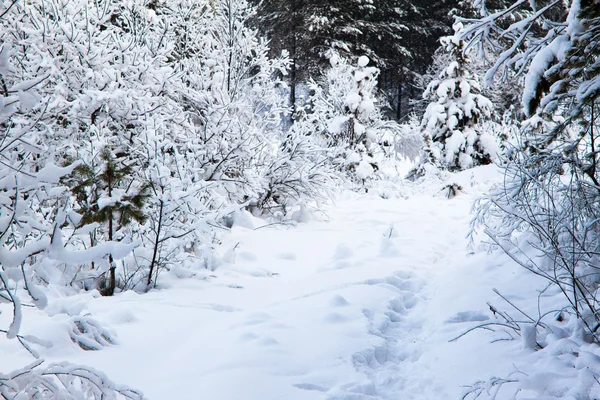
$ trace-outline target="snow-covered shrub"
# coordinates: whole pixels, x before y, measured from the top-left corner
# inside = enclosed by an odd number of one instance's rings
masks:
[[[61,270],[67,271],[75,265],[105,258],[109,253],[118,259],[131,251],[130,247],[108,242],[94,249],[74,251],[74,230],[82,217],[73,210],[68,188],[60,183],[60,178],[72,172],[78,163],[62,168],[52,162],[52,146],[43,140],[46,127],[42,121],[50,99],[39,87],[50,78],[41,71],[39,76],[25,74],[14,66],[27,64],[26,46],[16,48],[12,46],[7,34],[3,30],[0,45],[0,187],[0,306],[9,305],[12,309],[12,321],[9,326],[0,328],[8,340],[18,340],[31,355],[38,358],[35,346],[48,347],[52,345],[31,335],[20,335],[20,329],[23,321],[22,302],[23,298],[42,310],[47,306],[47,300],[42,285],[54,283],[63,284],[66,280]],[[73,399],[78,398],[110,399],[123,398],[142,398],[141,394],[115,385],[103,374],[84,367],[59,364],[42,367],[42,359],[33,364],[8,374],[0,374],[0,395],[6,399],[45,398]],[[20,14],[9,14],[10,8],[16,7],[14,2],[6,9],[0,8],[0,22],[4,27],[6,21],[24,17]]]
[[[537,340],[540,348],[536,353],[541,365],[562,363],[561,374],[537,374],[512,380],[515,392],[535,391],[531,398],[597,398],[599,326],[599,294],[600,280],[598,251],[600,240],[600,187],[597,142],[600,85],[597,40],[600,29],[600,9],[595,1],[574,1],[569,3],[553,2],[538,10],[535,3],[516,2],[507,9],[489,13],[483,8],[481,20],[471,22],[463,31],[463,39],[476,43],[483,41],[503,50],[486,76],[490,83],[502,66],[523,73],[522,103],[525,114],[529,117],[520,131],[521,144],[506,162],[504,182],[479,203],[475,224],[484,229],[493,242],[526,270],[547,280],[549,290],[554,290],[562,296],[560,304],[551,310],[561,309],[558,320],[571,319],[570,326],[549,325],[549,341]]]
[[[241,204],[258,201],[269,188],[264,187],[262,179],[276,149],[280,135],[281,116],[287,111],[285,98],[279,88],[281,82],[276,78],[287,69],[287,59],[269,59],[267,43],[245,24],[254,10],[244,1],[219,0],[198,20],[189,22],[200,26],[202,39],[198,44],[200,51],[188,52],[170,66],[183,77],[167,89],[185,110],[186,126],[176,144],[188,149],[179,153],[189,157],[197,168],[198,178],[209,183],[210,208],[219,208],[229,204]]]
[[[192,182],[195,186],[194,196],[200,199],[205,211],[222,213],[227,210],[244,207],[260,212],[286,211],[296,205],[321,199],[326,191],[326,183],[332,175],[322,161],[326,157],[309,138],[296,130],[284,131],[285,114],[289,113],[282,76],[287,73],[289,61],[286,57],[268,58],[269,46],[246,23],[255,11],[246,1],[221,0],[212,3],[211,7],[195,9],[195,19],[184,18],[190,10],[173,5],[165,12],[176,27],[175,32],[185,32],[194,46],[193,50],[178,51],[170,67],[182,74],[180,78],[166,89],[184,110],[170,128],[179,132],[171,141],[165,141],[170,158],[180,158],[176,168],[186,176],[186,187]],[[217,221],[223,216],[211,215],[210,220]]]
[[[332,189],[339,181],[329,161],[327,149],[318,146],[312,137],[304,135],[298,123],[282,135],[284,135],[265,174],[265,180],[268,185],[268,191],[262,196],[257,204],[263,210],[267,209],[272,212],[279,209],[285,215],[294,207],[319,206],[329,199]]]
[[[600,355],[600,347],[596,344],[590,344],[586,332],[579,319],[567,310],[554,310],[530,315],[522,310],[526,307],[536,309],[536,305],[519,304],[509,300],[506,304],[512,311],[500,308],[495,304],[487,303],[494,316],[491,319],[474,326],[455,340],[468,340],[468,333],[483,328],[497,347],[501,343],[505,343],[514,348],[523,349],[522,355],[513,364],[514,369],[507,374],[478,381],[465,386],[463,400],[511,398],[561,400],[559,399],[597,399],[600,395],[600,386],[597,381],[600,371],[598,359]],[[544,290],[545,303],[562,303],[560,291]]]
[[[212,244],[213,229],[210,225],[217,226],[219,219],[230,210],[227,205],[220,202],[215,207],[211,189],[211,183],[200,178],[203,170],[193,157],[197,142],[190,140],[178,140],[170,134],[182,133],[175,127],[169,130],[169,125],[164,121],[156,121],[166,126],[149,129],[140,136],[138,150],[146,161],[144,179],[149,183],[151,196],[145,209],[147,220],[138,230],[143,244],[134,251],[134,261],[127,276],[126,289],[145,289],[156,285],[159,271],[176,266],[195,264],[198,257],[211,257],[210,252]],[[200,253],[194,249],[201,245],[205,250]]]
[[[465,65],[468,61],[466,56],[467,44],[461,37],[462,24],[455,24],[455,35],[441,39],[446,52],[450,54],[450,62],[440,74],[438,78],[429,83],[423,95],[429,102],[422,120],[422,127],[425,145],[422,164],[429,163],[452,170],[466,169],[476,165],[489,164],[496,155],[497,147],[496,138],[483,128],[482,120],[490,116],[492,109],[492,103],[480,93],[480,88],[476,77],[471,75]]]
[[[77,399],[110,400],[128,399],[137,400],[143,399],[143,395],[135,390],[115,384],[104,374],[92,368],[79,366],[67,363],[57,363],[44,366],[41,361],[37,361],[26,367],[7,374],[0,374],[0,394],[6,399],[36,399],[40,398],[73,400]]]
[[[571,309],[584,325],[593,341],[597,342],[598,306],[597,290],[599,282],[597,249],[600,232],[598,207],[600,203],[596,135],[599,126],[595,116],[599,111],[596,99],[600,92],[597,85],[599,71],[595,58],[584,57],[594,42],[589,35],[600,30],[600,24],[590,17],[600,12],[597,7],[573,2],[565,21],[561,21],[567,28],[563,30],[550,25],[543,38],[528,38],[532,50],[524,54],[508,49],[501,57],[488,78],[504,63],[520,62],[516,66],[529,65],[523,96],[523,105],[530,118],[523,126],[521,132],[523,145],[506,166],[506,180],[481,206],[478,221],[487,227],[488,235],[525,268],[544,277],[562,290]],[[484,27],[498,22],[499,13],[483,19],[483,24],[466,28],[465,35],[488,34]],[[529,16],[511,26],[524,34],[542,16],[530,9]],[[559,11],[563,5],[555,4]]]

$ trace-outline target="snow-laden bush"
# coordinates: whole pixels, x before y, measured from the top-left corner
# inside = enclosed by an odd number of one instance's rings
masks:
[[[339,182],[334,170],[331,166],[326,149],[319,147],[310,136],[303,134],[297,124],[284,134],[273,158],[266,171],[265,180],[268,186],[268,190],[259,200],[257,204],[261,210],[268,210],[272,213],[279,210],[284,216],[293,208],[309,206],[316,209],[329,199],[333,189]]]
[[[197,178],[209,183],[210,208],[218,208],[228,204],[242,204],[260,199],[265,190],[262,180],[265,170],[273,158],[280,136],[282,115],[287,112],[285,99],[278,87],[282,84],[276,77],[286,71],[288,59],[269,59],[267,45],[246,23],[254,10],[244,1],[219,0],[198,19],[188,23],[200,25],[198,51],[185,53],[170,66],[183,76],[166,89],[184,110],[186,129],[180,131],[180,139],[174,142],[180,153],[190,158],[188,162],[196,166]]]
[[[57,164],[78,163],[74,174],[61,180],[71,191],[70,208],[84,217],[73,222],[69,245],[79,250],[99,246],[110,240],[137,244],[135,252],[117,262],[114,257],[64,268],[61,283],[82,289],[106,286],[102,292],[112,295],[116,287],[143,290],[156,283],[157,271],[176,265],[203,264],[198,258],[211,257],[215,227],[228,215],[241,208],[290,210],[297,205],[322,199],[332,175],[323,161],[323,153],[303,134],[285,132],[281,121],[287,112],[285,86],[280,78],[287,73],[287,58],[269,58],[267,43],[246,25],[254,10],[244,1],[207,1],[201,0],[153,2],[101,0],[92,4],[85,1],[36,0],[14,3],[2,23],[4,57],[10,52],[20,63],[10,71],[37,87],[45,103],[27,118],[39,118],[36,130],[45,147],[30,160],[39,169],[49,160]],[[21,104],[33,104],[37,99],[21,91]],[[106,174],[110,159],[114,166],[115,177]],[[10,73],[4,79],[10,85]]]
[[[42,398],[46,399],[75,400],[81,399],[100,400],[115,400],[126,399],[139,400],[143,399],[143,395],[139,392],[121,385],[114,384],[106,375],[92,368],[79,366],[66,363],[56,363],[44,366],[40,360],[23,368],[7,374],[0,374],[0,394],[6,399],[37,399]]]
[[[7,340],[18,340],[33,357],[39,358],[36,346],[49,347],[53,345],[32,335],[21,335],[20,330],[23,320],[22,299],[41,309],[47,307],[47,298],[40,286],[54,282],[63,283],[65,278],[58,266],[66,271],[75,265],[104,259],[109,253],[118,259],[132,250],[130,246],[107,242],[96,248],[74,251],[74,230],[83,216],[74,211],[68,188],[61,184],[60,179],[74,170],[78,163],[65,167],[56,166],[47,154],[52,148],[43,138],[44,125],[42,121],[50,99],[38,86],[49,78],[43,73],[39,76],[23,74],[14,66],[28,58],[3,38],[0,49],[0,188],[0,307],[3,312],[7,303],[12,310],[12,321],[8,327],[0,327]],[[0,375],[0,396],[9,399],[43,398],[66,399],[91,398],[97,399],[142,398],[140,393],[114,385],[105,375],[88,368],[64,364],[42,366],[43,361],[39,360],[23,369]],[[9,9],[0,9],[0,15],[6,18]],[[15,7],[15,1],[7,7]]]
[[[284,128],[285,117],[290,111],[287,105],[286,88],[282,78],[287,72],[290,62],[286,57],[270,58],[268,43],[246,24],[255,11],[246,1],[221,0],[213,3],[211,7],[199,9],[193,20],[184,17],[189,10],[173,4],[169,9],[170,20],[177,25],[176,32],[189,32],[189,36],[197,40],[194,50],[179,51],[170,66],[182,76],[167,89],[183,110],[179,123],[184,124],[170,151],[183,158],[178,168],[194,172],[188,177],[197,182],[204,182],[203,189],[198,189],[208,210],[224,210],[233,205],[250,208],[258,212],[286,211],[301,203],[322,199],[330,174],[322,164],[322,154],[306,136],[295,131],[286,132]]]
[[[597,142],[600,84],[600,71],[597,54],[597,38],[600,31],[600,9],[595,1],[574,1],[569,3],[553,2],[538,10],[535,3],[515,2],[506,9],[487,10],[482,2],[482,17],[466,25],[461,37],[474,45],[488,42],[502,51],[486,77],[490,83],[501,68],[512,68],[523,75],[522,102],[524,112],[530,118],[522,125],[520,146],[508,154],[504,182],[478,204],[475,224],[484,229],[492,242],[526,270],[547,280],[549,287],[563,297],[560,305],[549,311],[553,313],[560,308],[559,322],[568,317],[571,321],[569,329],[548,323],[547,341],[538,340],[537,357],[540,365],[556,365],[562,363],[561,376],[554,374],[511,377],[515,393],[534,392],[532,398],[562,399],[571,398],[591,399],[598,397],[598,358],[600,320],[599,295],[600,280],[598,251],[600,240],[600,187]],[[474,393],[493,398],[493,391],[477,389]],[[491,388],[490,382],[479,386]]]
[[[484,399],[546,399],[550,400],[573,399],[597,399],[600,395],[600,387],[597,380],[600,375],[600,347],[595,344],[591,344],[585,328],[577,317],[566,309],[561,309],[562,293],[547,287],[542,293],[544,299],[536,301],[550,307],[559,305],[557,309],[543,310],[539,308],[537,313],[531,315],[523,309],[536,309],[536,304],[527,305],[510,300],[497,291],[506,307],[498,307],[498,304],[487,303],[493,315],[491,319],[474,326],[454,340],[468,340],[470,332],[484,329],[495,347],[502,343],[513,349],[522,349],[521,353],[513,363],[513,370],[505,374],[465,385],[463,400]],[[531,299],[538,297],[535,293]]]

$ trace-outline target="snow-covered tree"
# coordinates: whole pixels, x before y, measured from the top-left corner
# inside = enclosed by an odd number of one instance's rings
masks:
[[[494,241],[512,255],[521,254],[521,266],[547,279],[564,293],[571,312],[580,320],[591,340],[598,343],[598,273],[597,244],[600,237],[599,215],[600,189],[597,142],[600,84],[597,37],[600,32],[600,9],[595,1],[575,0],[569,2],[551,2],[538,7],[536,2],[513,2],[504,9],[489,11],[480,0],[482,18],[468,21],[462,35],[472,46],[486,42],[502,50],[486,77],[490,84],[503,68],[511,68],[524,75],[522,105],[529,119],[523,124],[521,146],[507,166],[505,184],[492,194],[480,210],[480,222],[490,227],[487,231]]]
[[[179,152],[188,155],[200,174],[197,178],[210,183],[212,209],[228,204],[241,204],[258,200],[264,193],[261,176],[278,142],[282,114],[286,112],[285,98],[279,87],[278,75],[286,72],[287,59],[269,59],[267,44],[258,37],[255,31],[245,25],[253,10],[246,2],[220,0],[214,2],[202,20],[193,23],[199,23],[203,30],[200,51],[187,54],[172,65],[182,76],[181,80],[168,89],[186,111],[187,116],[185,138],[180,144],[190,150]]]
[[[416,94],[412,87],[415,72],[423,73],[429,63],[441,36],[451,33],[451,18],[449,13],[459,2],[455,0],[433,1],[405,0],[371,0],[367,1],[345,0],[322,1],[312,0],[252,0],[260,8],[254,22],[271,41],[273,54],[279,54],[286,50],[292,61],[289,79],[292,105],[301,106],[301,90],[306,83],[325,72],[327,68],[327,60],[324,56],[333,48],[345,58],[353,59],[363,55],[369,57],[373,65],[382,71],[378,87],[386,92],[397,106],[396,111],[397,119],[406,114],[409,98]]]
[[[472,76],[466,67],[466,42],[460,39],[460,24],[456,24],[455,29],[455,35],[443,38],[442,43],[445,50],[450,56],[450,61],[440,74],[438,78],[430,82],[423,95],[429,102],[422,120],[422,127],[426,145],[422,163],[431,163],[450,170],[470,168],[475,165],[489,164],[495,155],[497,146],[494,138],[490,133],[485,131],[481,123],[483,119],[490,116],[492,105],[490,101],[480,93],[480,88],[476,77]]]
[[[117,199],[109,192],[122,190],[109,184],[109,190],[103,190],[92,175],[101,175],[103,162],[101,152],[110,148],[128,170],[128,179],[135,184],[127,190],[130,194],[137,191],[136,184],[144,181],[140,172],[144,160],[134,159],[135,138],[156,115],[156,111],[165,101],[161,92],[172,72],[162,66],[167,46],[153,46],[148,40],[150,31],[159,27],[153,25],[155,14],[140,2],[124,4],[112,1],[100,1],[92,4],[84,1],[53,1],[16,2],[11,11],[17,18],[3,20],[4,41],[19,51],[19,73],[24,77],[44,76],[43,84],[38,86],[39,95],[44,98],[43,111],[39,113],[38,133],[47,150],[36,158],[36,162],[42,165],[48,160],[61,164],[80,161],[79,173],[86,167],[88,174],[80,174],[80,181],[65,180],[73,190],[73,210],[85,215],[93,206],[108,212]],[[116,238],[125,242],[134,240],[126,230],[113,229],[110,218],[103,223],[91,224],[85,235],[80,228],[76,236],[79,245],[88,248]],[[77,286],[94,287],[81,282],[105,272],[95,264],[88,264],[76,269],[77,280],[74,275],[64,280]],[[131,204],[127,198],[123,205]]]
[[[148,192],[149,183],[133,181],[132,176],[135,165],[118,157],[110,148],[104,147],[98,155],[98,159],[94,160],[97,171],[91,165],[82,164],[76,167],[72,174],[71,185],[71,190],[78,200],[79,212],[82,216],[79,227],[95,223],[104,225],[108,241],[116,240],[119,231],[125,228],[133,222],[142,223],[147,219],[144,208],[145,204],[150,196]],[[108,272],[108,277],[104,279],[105,283],[101,289],[104,294],[113,296],[116,286],[116,266],[113,258],[109,255],[110,268]],[[91,241],[94,246],[96,241],[92,237]]]
[[[46,128],[43,122],[44,112],[50,99],[41,88],[50,77],[41,70],[39,76],[25,74],[16,66],[25,63],[27,46],[13,47],[5,35],[0,43],[0,183],[0,285],[0,305],[9,304],[12,309],[12,321],[8,327],[0,327],[7,340],[17,340],[35,358],[40,358],[36,346],[47,347],[53,345],[32,335],[23,335],[20,331],[23,320],[22,304],[24,300],[43,310],[48,302],[44,289],[45,285],[62,284],[77,264],[103,259],[110,254],[119,259],[131,251],[131,247],[109,242],[98,248],[77,251],[77,230],[81,217],[73,208],[69,188],[60,183],[61,177],[71,173],[78,165],[78,161],[63,168],[53,163],[51,147],[42,134]],[[89,368],[62,363],[42,367],[43,359],[9,374],[0,373],[0,394],[4,398],[35,398],[39,397],[68,398],[120,398],[141,399],[142,395],[136,391],[113,384],[105,375]],[[0,24],[21,17],[13,2],[6,8],[0,8]],[[42,49],[37,49],[43,60],[50,56]],[[65,274],[57,273],[59,266]]]
[[[362,182],[374,176],[378,168],[377,159],[383,152],[383,135],[388,132],[393,138],[398,132],[398,124],[384,118],[377,104],[376,92],[378,68],[368,66],[369,60],[365,55],[359,58],[356,65],[352,65],[343,58],[332,52],[330,56],[331,68],[320,82],[312,81],[310,85],[311,94],[310,101],[310,109],[304,117],[311,122],[313,127],[330,151],[333,162],[339,170],[358,182]]]

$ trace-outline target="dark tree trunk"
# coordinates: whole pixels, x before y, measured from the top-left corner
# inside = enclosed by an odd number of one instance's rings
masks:
[[[402,87],[402,81],[399,81],[397,89],[397,99],[396,116],[396,120],[400,120],[402,115],[401,110],[402,112],[402,94],[403,96]]]
[[[116,278],[114,260],[111,253],[109,256],[109,279],[105,294],[107,296],[113,296],[116,286]],[[109,212],[108,221],[108,235],[109,241],[113,241],[113,218],[112,207]],[[112,183],[111,175],[112,171],[107,171],[107,186],[108,196],[112,197]]]
[[[292,0],[292,16],[291,39],[291,52],[290,56],[292,61],[290,75],[290,104],[292,108],[292,112],[291,116],[293,121],[295,117],[296,111],[296,103],[297,67],[297,31],[296,33],[297,25],[297,5],[296,0]]]
[[[153,252],[152,260],[150,265],[147,283],[149,287],[152,283],[152,277],[155,267],[157,263],[158,252],[158,248],[160,245],[160,237],[162,226],[163,211],[164,207],[164,203],[161,199],[160,203],[158,224],[156,231],[156,236],[154,245]]]

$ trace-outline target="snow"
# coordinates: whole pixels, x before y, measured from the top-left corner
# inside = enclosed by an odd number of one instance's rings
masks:
[[[446,158],[446,162],[450,164],[452,163],[454,158],[465,146],[465,138],[462,132],[455,130],[450,137],[448,137],[445,144]]]
[[[68,297],[54,292],[47,312],[25,307],[21,334],[35,334],[40,340],[53,341],[53,348],[36,348],[48,362],[62,360],[94,367],[118,382],[140,390],[150,399],[280,399],[381,399],[459,399],[469,384],[488,377],[509,374],[520,360],[523,345],[529,349],[535,345],[535,329],[511,345],[489,344],[493,337],[480,329],[457,341],[449,341],[472,327],[495,319],[486,302],[496,299],[492,287],[506,294],[540,284],[515,267],[504,254],[468,253],[466,237],[472,200],[500,178],[493,165],[453,175],[445,174],[422,185],[406,186],[402,197],[386,200],[374,195],[345,194],[322,218],[297,218],[305,223],[294,225],[274,225],[253,229],[258,221],[243,210],[234,214],[234,226],[221,245],[235,254],[213,272],[200,267],[161,275],[158,289],[143,295],[128,291],[113,297],[99,297],[96,291]],[[4,369],[16,369],[30,362],[28,354],[13,341],[0,341]],[[450,181],[464,188],[450,201],[442,190]],[[75,321],[89,332],[71,339]],[[102,350],[84,352],[75,342]],[[7,311],[0,314],[0,323],[6,322],[10,316]]]
[[[10,46],[7,44],[3,44],[0,48],[0,74],[8,74],[11,70],[12,68],[9,60],[10,54]]]
[[[344,127],[348,121],[349,117],[347,116],[336,116],[330,120],[328,127],[328,131],[331,133],[335,134],[339,134],[343,131]]]
[[[534,110],[530,110],[530,105],[537,96],[538,88],[541,83],[545,73],[552,64],[558,61],[562,61],[572,46],[568,36],[564,35],[560,35],[554,39],[551,43],[537,52],[531,61],[525,79],[522,100],[522,104],[527,114],[530,116]]]
[[[362,179],[366,179],[374,174],[374,170],[371,164],[365,159],[362,159],[356,168],[356,174],[358,178]]]
[[[26,111],[29,111],[35,108],[38,103],[40,102],[40,97],[35,95],[30,92],[20,91],[18,91],[19,104],[22,109]]]
[[[54,163],[49,163],[44,167],[37,173],[37,177],[41,182],[50,183],[58,183],[62,177],[66,175],[71,173],[81,162],[77,161],[66,167],[59,167],[53,164]]]
[[[370,60],[369,59],[367,56],[360,56],[358,60],[358,66],[362,68],[366,67],[369,63]]]
[[[480,146],[486,153],[491,155],[492,159],[496,159],[498,152],[498,145],[497,141],[491,133],[484,132],[479,135],[479,142]]]
[[[361,102],[361,98],[360,94],[355,91],[349,92],[346,98],[346,105],[352,113],[353,112],[359,107],[359,106]]]
[[[370,115],[375,111],[375,103],[373,99],[371,98],[366,98],[361,101],[359,107],[358,106],[359,114],[365,118],[366,118]]]

